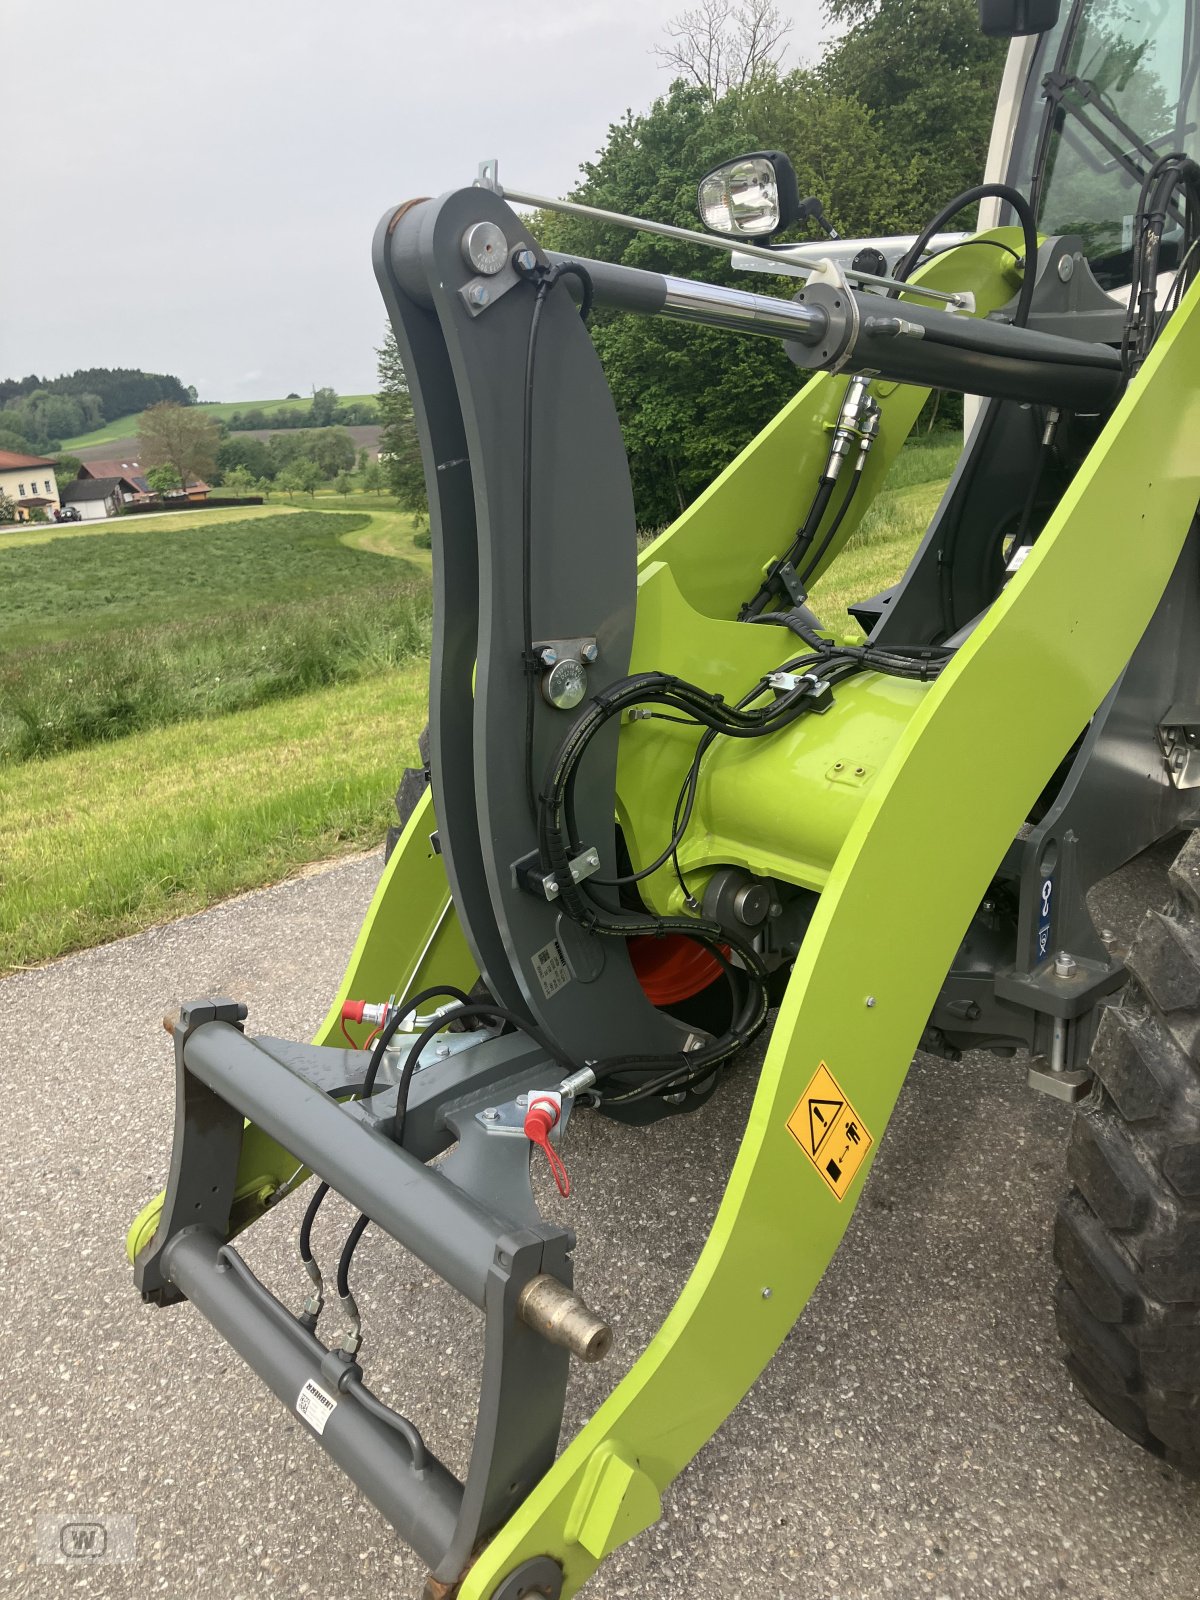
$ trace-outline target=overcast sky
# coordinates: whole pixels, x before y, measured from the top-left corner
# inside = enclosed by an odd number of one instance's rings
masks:
[[[377,218],[394,202],[471,182],[480,158],[499,157],[501,182],[563,195],[626,108],[645,109],[670,81],[651,53],[667,22],[691,0],[566,0],[559,5],[446,0],[205,0],[202,5],[140,0],[98,6],[93,0],[1,0],[8,184],[0,262],[0,376],[55,375],[82,366],[130,366],[174,373],[209,400],[271,398],[329,383],[342,393],[373,391],[384,316],[370,266],[370,241]],[[820,0],[783,0],[796,24],[788,64],[817,54]]]

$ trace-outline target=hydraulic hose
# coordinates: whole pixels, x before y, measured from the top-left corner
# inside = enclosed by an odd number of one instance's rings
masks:
[[[1035,284],[1038,245],[1036,221],[1032,207],[1026,197],[1010,185],[999,183],[984,183],[964,191],[949,202],[927,223],[910,248],[896,265],[893,276],[906,282],[932,238],[963,210],[985,198],[994,197],[1006,202],[1015,211],[1022,226],[1025,257],[1023,279],[1013,320],[1015,326],[1026,327]],[[896,298],[901,291],[889,290],[889,298]]]

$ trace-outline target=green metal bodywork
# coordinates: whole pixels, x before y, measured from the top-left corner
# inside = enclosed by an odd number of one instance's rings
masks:
[[[839,688],[834,707],[766,741],[718,741],[706,762],[683,866],[701,882],[707,869],[733,864],[821,892],[775,1024],[745,1134],[710,1236],[671,1313],[640,1359],[480,1556],[462,1585],[463,1600],[485,1600],[521,1560],[547,1553],[564,1566],[564,1596],[575,1593],[610,1551],[655,1521],[664,1490],[743,1396],[797,1318],[838,1246],[871,1163],[866,1161],[844,1202],[836,1200],[785,1126],[819,1063],[826,1062],[878,1145],[947,969],[999,861],[1052,773],[1124,666],[1160,599],[1200,499],[1200,284],[1153,349],[1030,555],[939,678],[930,686],[866,675]],[[817,376],[642,559],[633,669],[658,667],[734,697],[793,652],[785,629],[747,627],[729,620],[794,532],[824,460],[846,378]],[[332,1042],[345,997],[383,998],[425,978],[469,985],[476,973],[450,905],[427,792],[393,853],[317,1043]],[[622,729],[617,810],[636,866],[661,850],[672,803],[694,748],[695,730],[645,721]],[[884,422],[844,544],[913,425],[926,391],[878,383]],[[964,247],[933,262],[924,282],[974,290],[982,313],[1010,299],[1013,284],[996,265],[1003,253]],[[256,1136],[244,1153],[245,1193],[253,1197],[294,1176],[293,1158]],[[677,880],[664,870],[648,881],[647,898],[657,910],[678,909]],[[131,1248],[153,1232],[153,1205],[131,1230]]]

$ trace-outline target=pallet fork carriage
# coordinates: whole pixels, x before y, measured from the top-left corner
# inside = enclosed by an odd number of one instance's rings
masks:
[[[833,260],[787,301],[544,253],[492,180],[388,213],[375,236],[375,266],[414,395],[434,525],[435,638],[431,673],[430,774],[384,871],[340,993],[313,1045],[247,1035],[244,1007],[198,1000],[176,1020],[177,1130],[167,1189],[135,1222],[128,1246],[146,1299],[191,1299],[430,1566],[429,1596],[487,1600],[575,1594],[607,1555],[658,1519],[661,1494],[744,1395],[796,1320],[840,1241],[918,1044],[950,1055],[971,1042],[1033,1051],[1038,1085],[1069,1099],[1085,1091],[1099,1005],[1127,976],[1087,919],[1086,890],[1145,845],[1197,822],[1189,729],[1199,727],[1200,284],[1191,281],[1133,364],[1119,355],[1125,311],[1094,278],[1083,237],[997,226],[937,253],[895,299]],[[528,1176],[535,1145],[555,1161],[591,1101],[613,1115],[669,1114],[705,1102],[737,1045],[758,1028],[757,991],[778,1003],[745,1134],[708,1241],[664,1326],[594,1416],[556,1458],[570,1359],[602,1358],[611,1333],[571,1283],[573,1234],[539,1215]],[[343,1270],[338,1288],[349,1331],[332,1346],[317,1337],[325,1284],[309,1252],[310,1301],[296,1316],[259,1283],[229,1241],[312,1171],[482,1310],[486,1329],[475,1440],[465,1483],[365,1383],[357,1308]],[[773,422],[640,559],[618,420],[576,301],[783,338],[812,376]],[[855,608],[869,635],[868,654],[811,616],[806,591],[842,550],[936,383],[988,397],[930,530],[898,587]],[[697,928],[731,1018],[708,1024],[652,1000],[624,932],[651,938]],[[1067,55],[1089,12],[1080,0],[1037,47]],[[384,1031],[372,1054],[342,1048],[340,1033],[375,1018]],[[651,872],[690,780],[692,821]],[[808,546],[781,563],[824,483]],[[586,782],[567,782],[586,748]]]

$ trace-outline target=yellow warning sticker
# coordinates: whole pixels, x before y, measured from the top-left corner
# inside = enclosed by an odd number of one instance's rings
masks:
[[[825,1064],[822,1062],[787,1122],[787,1128],[837,1199],[842,1200],[874,1140]]]

